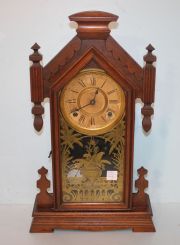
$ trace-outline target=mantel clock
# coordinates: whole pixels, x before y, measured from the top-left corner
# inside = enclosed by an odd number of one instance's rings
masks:
[[[43,167],[37,171],[41,176],[36,185],[40,190],[36,197],[33,212],[33,219],[30,232],[51,232],[56,229],[103,230],[124,229],[129,228],[135,231],[155,231],[152,219],[152,214],[149,196],[143,190],[148,187],[148,182],[144,177],[147,173],[146,169],[142,167],[138,170],[139,178],[135,181],[136,193],[132,193],[133,182],[134,121],[135,117],[135,98],[140,98],[144,104],[142,110],[143,118],[142,125],[145,132],[149,131],[151,127],[151,117],[153,113],[152,103],[154,102],[155,78],[155,68],[153,64],[157,59],[152,52],[154,48],[148,44],[147,53],[144,57],[145,64],[143,68],[135,62],[131,56],[110,36],[109,22],[116,22],[119,17],[110,13],[96,11],[89,11],[71,15],[69,19],[78,23],[77,34],[45,67],[41,65],[42,56],[39,52],[39,46],[36,42],[32,47],[34,52],[29,56],[32,63],[30,68],[31,100],[34,104],[32,111],[34,118],[34,126],[37,131],[42,130],[44,109],[41,103],[47,96],[50,100],[51,128],[52,162],[52,175],[53,193],[46,191],[50,186],[50,181],[46,178],[47,169]]]

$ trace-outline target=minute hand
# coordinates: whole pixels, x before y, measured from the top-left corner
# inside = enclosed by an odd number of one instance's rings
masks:
[[[92,99],[91,101],[89,103],[79,108],[74,110],[73,112],[76,112],[92,104],[92,101],[91,103]]]

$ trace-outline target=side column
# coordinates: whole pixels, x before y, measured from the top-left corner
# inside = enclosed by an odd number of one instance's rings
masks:
[[[156,56],[152,54],[152,52],[154,49],[154,48],[150,43],[147,48],[146,48],[148,52],[144,57],[144,60],[146,63],[143,69],[143,91],[142,100],[144,103],[144,105],[141,111],[144,117],[142,123],[143,128],[147,133],[151,128],[152,124],[151,121],[151,117],[154,113],[154,108],[153,110],[152,103],[154,102],[155,86],[155,79],[156,69],[154,65],[153,64],[156,60]]]
[[[43,123],[42,115],[44,112],[44,108],[41,104],[41,103],[44,99],[43,82],[43,71],[42,73],[43,68],[40,62],[42,60],[42,56],[38,51],[40,48],[40,46],[36,43],[30,48],[33,49],[34,53],[29,56],[29,60],[33,62],[30,68],[30,75],[31,95],[31,100],[34,104],[33,108],[32,109],[32,113],[34,116],[34,128],[38,131],[40,131],[42,129]]]

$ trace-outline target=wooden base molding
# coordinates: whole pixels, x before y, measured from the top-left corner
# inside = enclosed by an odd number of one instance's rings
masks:
[[[144,207],[133,206],[131,211],[111,212],[84,212],[54,211],[50,208],[42,209],[38,209],[35,201],[34,209],[32,214],[33,218],[30,230],[31,233],[45,233],[52,232],[56,229],[76,230],[93,231],[105,231],[109,230],[130,229],[134,232],[155,232],[155,228],[152,219],[152,213],[150,201],[148,195],[146,195],[147,199],[146,200],[147,205],[145,209]]]

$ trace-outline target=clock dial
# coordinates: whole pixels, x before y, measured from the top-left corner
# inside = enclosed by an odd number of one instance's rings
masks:
[[[87,69],[82,71],[67,84],[63,89],[61,93],[60,100],[60,105],[61,111],[65,119],[73,128],[82,133],[89,135],[96,135],[101,134],[106,132],[115,126],[122,117],[124,113],[125,107],[125,96],[123,91],[119,84],[103,71],[99,69]]]

